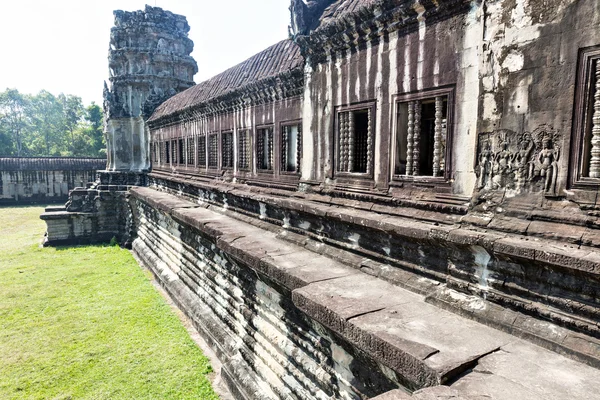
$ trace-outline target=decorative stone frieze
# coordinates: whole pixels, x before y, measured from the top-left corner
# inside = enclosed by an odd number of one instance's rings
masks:
[[[526,132],[518,133],[511,130],[505,129],[480,134],[476,169],[477,181],[477,189],[481,191],[506,190],[513,191],[517,194],[524,192],[542,192],[547,196],[556,196],[556,184],[559,172],[560,146],[562,135],[548,126],[540,126],[532,132]]]

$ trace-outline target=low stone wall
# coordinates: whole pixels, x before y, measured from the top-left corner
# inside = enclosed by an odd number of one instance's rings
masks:
[[[598,398],[594,383],[597,370],[512,336],[429,304],[430,294],[436,288],[455,300],[469,302],[471,313],[495,311],[494,305],[443,287],[434,280],[413,274],[403,275],[405,286],[420,287],[424,293],[415,293],[368,273],[374,262],[364,257],[360,263],[350,251],[337,249],[323,242],[318,243],[294,233],[290,225],[278,226],[268,221],[263,206],[258,218],[233,210],[228,201],[221,207],[203,199],[192,202],[183,197],[149,188],[132,188],[129,195],[134,253],[142,264],[150,269],[177,304],[191,319],[223,362],[222,374],[236,399],[365,399],[383,395],[382,399],[483,398]],[[564,328],[549,325],[545,331],[555,333]],[[568,371],[570,379],[556,379]],[[232,199],[230,190],[225,198]]]
[[[286,229],[292,239],[318,253],[331,255],[369,274],[427,296],[428,301],[514,334],[531,339],[537,343],[594,365],[600,365],[600,256],[595,248],[551,239],[557,233],[554,222],[534,221],[539,232],[546,230],[547,236],[529,236],[478,228],[464,222],[469,217],[458,214],[389,206],[372,201],[361,201],[298,193],[293,194],[259,189],[248,190],[232,184],[187,180],[185,176],[162,178],[160,174],[150,174],[151,184],[168,192],[186,196],[193,200],[235,211]],[[474,300],[483,299],[489,305],[479,310],[471,308]],[[448,295],[448,289],[471,295],[464,298]],[[419,277],[425,277],[436,283],[426,283]],[[581,227],[591,235],[593,230]]]
[[[85,187],[89,182],[93,182],[96,178],[96,171],[106,168],[106,160],[102,159],[69,157],[65,158],[34,158],[17,157],[13,158],[0,158],[0,203],[58,202],[67,200],[70,191],[77,187]]]

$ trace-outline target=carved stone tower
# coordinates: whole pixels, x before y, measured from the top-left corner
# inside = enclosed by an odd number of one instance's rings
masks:
[[[188,38],[189,26],[185,17],[154,7],[146,6],[144,11],[127,12],[115,11],[115,26],[111,29],[109,55],[110,84],[104,86],[105,133],[107,141],[107,171],[142,173],[150,169],[149,134],[145,121],[159,104],[173,95],[194,85],[193,78],[198,69],[195,61],[190,55],[193,49],[193,42]]]

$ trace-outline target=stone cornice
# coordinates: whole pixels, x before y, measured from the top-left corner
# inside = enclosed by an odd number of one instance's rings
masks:
[[[171,114],[154,119],[149,119],[148,124],[151,129],[154,129],[169,125],[175,124],[242,109],[253,106],[263,104],[301,95],[303,90],[304,76],[303,69],[297,68],[287,72],[255,82],[246,85],[205,102],[193,105]]]
[[[466,12],[471,6],[473,2],[468,0],[451,0],[440,2],[432,0],[417,1],[411,0],[379,0],[374,4],[343,16],[318,28],[307,35],[299,35],[295,37],[295,42],[300,46],[303,56],[313,65],[325,62],[329,56],[337,52],[359,48],[370,42],[377,42],[383,37],[397,31],[407,33],[418,29],[419,22],[423,20],[429,25],[457,14]]]

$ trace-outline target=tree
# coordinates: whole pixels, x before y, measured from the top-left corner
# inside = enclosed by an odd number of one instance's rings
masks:
[[[7,154],[12,155],[21,156],[24,150],[24,138],[25,132],[28,126],[27,115],[27,109],[29,105],[29,97],[20,93],[15,89],[7,89],[0,94],[0,122],[2,125],[1,131],[12,139],[12,146],[13,150]],[[0,153],[6,152],[5,149]]]
[[[32,113],[31,118],[33,124],[33,128],[36,132],[31,139],[31,143],[29,147],[32,154],[49,156],[54,155],[60,155],[61,148],[64,146],[64,138],[62,137],[63,113],[62,103],[52,94],[47,91],[43,90],[31,98],[31,109]]]

